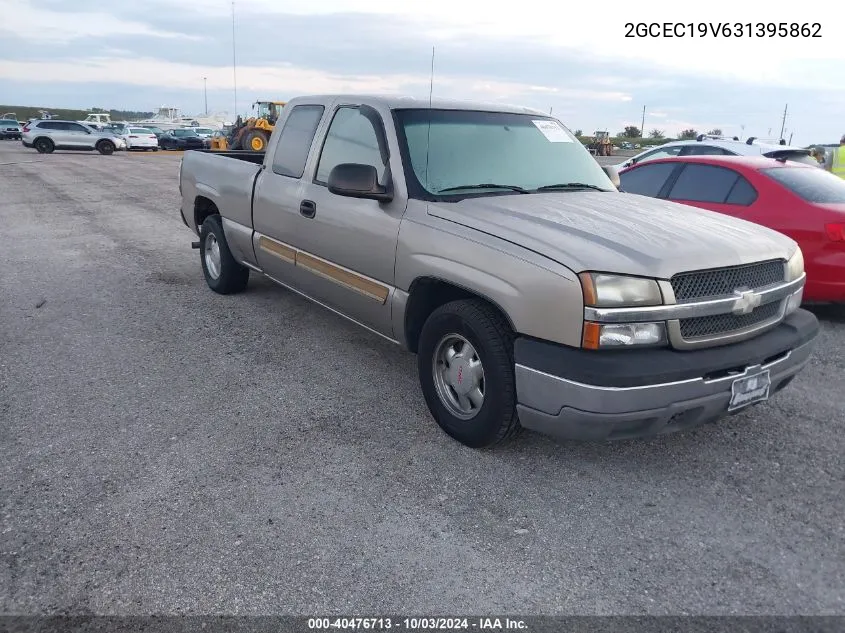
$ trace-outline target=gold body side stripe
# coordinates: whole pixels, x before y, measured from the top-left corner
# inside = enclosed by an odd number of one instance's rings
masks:
[[[259,239],[259,248],[287,262],[295,265],[374,300],[384,305],[389,295],[389,287],[366,277],[283,243],[271,239],[262,235]]]
[[[289,263],[295,263],[296,253],[296,249],[287,245],[263,236],[259,237],[259,247],[263,250],[278,257],[283,260]]]

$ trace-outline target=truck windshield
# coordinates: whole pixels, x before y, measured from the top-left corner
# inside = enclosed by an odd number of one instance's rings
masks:
[[[574,136],[554,119],[537,115],[459,110],[406,109],[395,111],[397,120],[411,167],[409,176],[411,187],[424,197],[440,200],[454,200],[456,196],[495,195],[566,191],[585,189],[613,191],[614,186],[597,162]]]

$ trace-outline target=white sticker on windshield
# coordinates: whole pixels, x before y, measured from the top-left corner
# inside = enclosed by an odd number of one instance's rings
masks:
[[[558,122],[551,120],[532,120],[533,124],[539,129],[550,142],[572,142],[572,140],[567,134],[563,127]]]

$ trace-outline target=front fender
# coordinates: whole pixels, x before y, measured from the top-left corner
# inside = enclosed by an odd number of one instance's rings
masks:
[[[465,235],[413,222],[403,222],[400,230],[396,264],[396,287],[409,293],[415,280],[425,278],[437,279],[459,287],[488,300],[499,308],[510,322],[515,332],[527,336],[571,346],[580,346],[583,326],[583,301],[580,283],[572,271],[548,259],[487,235],[469,232]],[[463,226],[454,231],[465,231]]]

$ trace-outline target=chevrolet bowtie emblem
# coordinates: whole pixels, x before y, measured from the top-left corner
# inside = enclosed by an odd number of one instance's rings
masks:
[[[736,315],[743,315],[751,313],[753,310],[761,305],[761,295],[750,289],[737,289],[734,294],[737,296],[732,308],[732,313]]]

